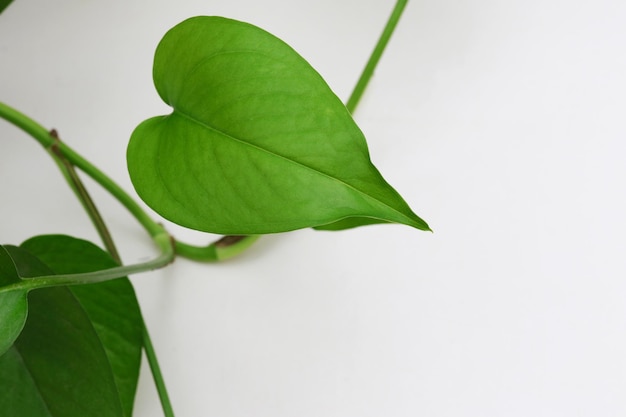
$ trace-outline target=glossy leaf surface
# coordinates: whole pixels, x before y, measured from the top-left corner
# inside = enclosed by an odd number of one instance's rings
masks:
[[[131,416],[140,363],[142,322],[133,290],[126,278],[103,283],[73,287],[64,287],[36,290],[29,295],[30,313],[24,330],[12,348],[0,360],[0,409],[15,411],[11,415],[48,416]],[[15,248],[10,252],[17,262],[21,275],[32,274],[32,265],[45,262],[55,273],[87,272],[114,266],[115,262],[103,251],[91,243],[65,236],[41,236],[27,241],[19,248]],[[40,413],[23,414],[25,407],[32,407]],[[12,381],[23,381],[18,386]]]
[[[428,231],[428,225],[418,217],[371,163],[365,139],[345,107],[315,70],[289,46],[274,36],[252,25],[219,17],[197,17],[182,22],[167,33],[157,48],[154,64],[154,80],[159,96],[174,109],[170,115],[152,118],[139,125],[132,135],[127,152],[128,167],[134,187],[145,202],[167,219],[184,226],[208,232],[227,234],[261,234],[334,224],[329,230],[380,222],[397,222]]]
[[[143,323],[139,305],[132,285],[126,277],[120,279],[89,285],[67,287],[77,299],[88,316],[107,354],[126,416],[132,415],[133,402],[138,379],[141,358]],[[64,274],[86,272],[114,267],[118,264],[105,252],[97,246],[89,242],[62,235],[36,237],[25,242],[20,246],[34,254],[58,274]]]
[[[7,351],[19,335],[26,321],[28,311],[27,294],[26,290],[15,290],[12,291],[0,293],[0,355]],[[13,260],[5,248],[0,245],[0,286],[6,286],[20,281],[19,275]]]

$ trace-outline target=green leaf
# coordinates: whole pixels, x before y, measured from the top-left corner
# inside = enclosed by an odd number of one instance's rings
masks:
[[[29,294],[29,316],[22,332],[9,351],[0,358],[0,407],[6,415],[41,417],[75,417],[89,415],[119,417],[123,415],[106,355],[88,318],[71,292],[62,286],[34,291]],[[37,263],[37,258],[17,246],[8,248],[21,274],[26,274],[26,268]],[[31,413],[38,409],[40,414],[27,414],[25,410]],[[22,382],[16,386],[15,381]]]
[[[364,137],[345,107],[315,70],[292,49],[278,38],[252,25],[224,18],[200,16],[186,20],[169,31],[157,47],[154,64],[154,82],[160,97],[174,109],[170,115],[148,119],[137,127],[131,137],[127,152],[128,167],[134,187],[145,202],[165,218],[186,227],[220,234],[262,234],[326,225],[347,219],[355,219],[328,228],[334,229],[378,222],[397,222],[428,231],[428,225],[414,213],[400,196],[383,178],[371,162]]]
[[[0,293],[0,356],[9,349],[22,330],[26,321],[28,312],[27,290],[14,290]],[[16,267],[10,255],[4,247],[0,245],[0,287],[5,286],[19,282],[20,280]]]
[[[30,294],[30,314],[23,331],[13,347],[0,360],[0,409],[5,410],[11,415],[46,416],[131,416],[141,356],[142,336],[142,321],[133,289],[126,278],[97,284],[36,290]],[[65,236],[39,236],[24,242],[20,248],[12,248],[11,253],[22,276],[29,274],[24,267],[35,263],[27,258],[44,261],[56,274],[87,272],[116,266],[115,262],[103,251],[91,243]],[[23,411],[29,407],[44,410],[39,413]],[[14,381],[25,381],[17,386]]]
[[[108,356],[123,407],[127,416],[131,415],[138,380],[142,349],[143,321],[139,305],[132,285],[126,277],[115,280],[103,282],[98,284],[68,287],[89,317]],[[88,272],[115,267],[117,263],[105,252],[97,246],[89,242],[62,235],[50,235],[33,238],[23,243],[21,247],[34,254],[58,274],[64,274]]]

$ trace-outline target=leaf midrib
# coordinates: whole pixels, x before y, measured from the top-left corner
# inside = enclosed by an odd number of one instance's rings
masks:
[[[242,145],[250,147],[256,150],[286,161],[325,177],[330,180],[341,184],[346,187],[375,202],[389,209],[398,214],[402,217],[408,219],[409,224],[415,224],[415,221],[400,211],[393,207],[367,193],[342,180],[317,169],[262,147],[245,140],[237,138],[183,112],[178,109],[174,108],[174,110],[169,116],[177,115],[218,134],[226,137]],[[363,216],[355,216],[358,217],[365,217]]]
[[[51,411],[45,398],[43,397],[41,388],[37,378],[35,378],[33,373],[28,365],[27,361],[25,361],[21,351],[18,346],[18,344],[14,344],[15,351],[19,358],[23,366],[30,378],[33,384],[36,388],[36,392],[37,396],[41,401],[45,409],[50,417],[54,416]]]

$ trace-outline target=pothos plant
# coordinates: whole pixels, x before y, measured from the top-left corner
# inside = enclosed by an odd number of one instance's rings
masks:
[[[378,223],[400,223],[422,230],[430,230],[371,163],[363,135],[351,117],[407,1],[398,1],[381,37],[350,99],[343,105],[320,76],[300,55],[278,38],[250,24],[220,17],[194,16],[169,30],[159,44],[154,57],[153,78],[159,96],[173,108],[170,114],[145,120],[132,132],[127,150],[128,171],[136,192],[149,207],[168,220],[191,229],[226,235],[217,242],[201,247],[178,241],[125,191],[52,132],[6,104],[0,103],[0,117],[29,134],[49,152],[90,216],[103,241],[104,250],[93,243],[65,235],[38,235],[18,245],[0,245],[0,410],[6,416],[71,416],[131,417],[142,352],[146,353],[166,417],[173,413],[153,348],[128,276],[166,266],[177,256],[205,262],[219,261],[240,254],[261,235],[311,227],[320,230],[334,231]],[[91,177],[130,211],[159,248],[160,256],[140,264],[122,265],[110,233],[79,176],[78,170]]]

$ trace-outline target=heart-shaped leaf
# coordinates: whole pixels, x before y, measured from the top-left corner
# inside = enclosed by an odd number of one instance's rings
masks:
[[[132,134],[127,152],[128,168],[134,187],[145,202],[164,217],[186,227],[220,234],[260,234],[327,225],[348,219],[327,228],[336,229],[377,222],[397,222],[428,231],[428,225],[414,213],[400,196],[383,178],[371,162],[364,137],[345,107],[315,70],[287,44],[270,34],[252,25],[224,18],[200,16],[186,20],[169,31],[160,42],[155,55],[153,76],[158,93],[174,110],[170,115],[152,118],[140,124]]]
[[[9,349],[19,335],[26,321],[28,312],[27,290],[14,290],[12,291],[0,292],[0,356]],[[15,264],[5,247],[0,246],[0,287],[5,286],[19,282],[20,280]]]
[[[22,333],[8,352],[0,358],[0,408],[9,415],[19,415],[57,417],[93,415],[114,417],[131,416],[141,356],[142,336],[142,320],[132,287],[126,278],[84,286],[51,288],[33,291],[29,296],[30,313]],[[56,273],[69,273],[88,272],[112,267],[117,264],[103,251],[89,242],[65,236],[40,236],[24,242],[21,247],[7,247],[22,277]],[[43,265],[43,260],[50,269],[43,274],[37,264]]]

